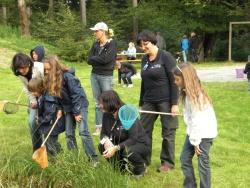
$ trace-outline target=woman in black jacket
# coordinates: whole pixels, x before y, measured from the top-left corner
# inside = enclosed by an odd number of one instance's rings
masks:
[[[129,168],[133,174],[140,177],[144,175],[145,169],[145,160],[149,151],[149,140],[139,120],[137,118],[129,130],[124,129],[118,115],[118,112],[121,106],[124,104],[116,92],[112,90],[110,90],[102,93],[100,97],[100,104],[101,108],[104,113],[102,122],[103,124],[100,137],[101,141],[99,145],[99,150],[104,157],[116,167],[116,164],[121,171],[124,170],[127,163],[131,165]]]
[[[90,28],[94,33],[96,40],[93,45],[88,55],[87,63],[92,66],[91,77],[91,85],[94,99],[95,103],[95,124],[96,132],[92,135],[99,135],[102,125],[102,113],[100,109],[99,102],[98,100],[102,92],[112,89],[112,84],[114,67],[116,59],[117,50],[116,49],[116,45],[115,41],[111,38],[113,35],[113,31],[103,22],[98,22],[94,27]]]
[[[176,62],[172,55],[168,52],[164,50],[159,49],[156,45],[157,40],[154,33],[145,30],[140,33],[137,38],[137,43],[141,48],[146,55],[142,58],[141,67],[141,76],[142,80],[141,85],[141,89],[139,105],[143,110],[165,112],[170,113],[178,113],[179,111],[177,103],[178,103],[178,89],[175,83],[174,77],[172,71],[175,66],[176,68]],[[175,135],[178,123],[176,117],[168,116],[164,115],[160,115],[161,120],[162,132],[162,145],[160,157],[161,163],[160,167],[156,170],[159,172],[167,172],[174,168],[175,164]],[[155,122],[158,117],[158,114],[145,114],[145,113],[141,115],[141,122],[145,129],[150,139],[151,148],[150,152],[150,156],[147,162],[148,166],[151,160],[152,146],[152,136]]]

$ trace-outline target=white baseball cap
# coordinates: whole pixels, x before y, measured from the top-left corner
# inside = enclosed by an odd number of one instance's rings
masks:
[[[106,24],[103,22],[97,22],[99,23],[95,24],[95,26],[89,29],[93,31],[101,30],[108,31],[108,27],[107,24]]]

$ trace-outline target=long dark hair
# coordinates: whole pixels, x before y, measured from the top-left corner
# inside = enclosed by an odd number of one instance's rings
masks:
[[[29,66],[30,68],[28,74],[28,75],[30,74],[31,76],[32,72],[33,64],[32,59],[27,55],[22,53],[18,53],[13,57],[12,61],[11,68],[14,74],[14,75],[18,76],[21,74],[18,71],[19,68],[22,67],[27,67]]]
[[[100,103],[102,104],[105,111],[109,113],[114,113],[119,110],[120,107],[124,104],[122,100],[120,98],[116,91],[112,90],[107,90],[109,91],[104,91],[101,95],[99,99]]]

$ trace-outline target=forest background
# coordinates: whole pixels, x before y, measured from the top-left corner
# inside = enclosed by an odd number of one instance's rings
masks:
[[[81,62],[85,60],[87,52],[91,45],[93,40],[89,27],[100,21],[106,22],[110,28],[114,29],[119,51],[125,50],[129,41],[135,41],[137,33],[145,29],[161,32],[166,41],[167,46],[167,50],[174,54],[180,50],[180,40],[184,34],[190,35],[190,32],[194,31],[198,34],[200,43],[199,52],[200,61],[223,61],[228,59],[228,38],[229,22],[236,21],[250,21],[250,0],[43,0],[0,0],[0,24],[9,26],[20,29],[22,32],[23,36],[31,36],[54,46],[58,49],[56,53],[63,58],[67,60]],[[250,24],[246,25],[233,25],[232,59],[236,61],[245,61],[250,52]]]

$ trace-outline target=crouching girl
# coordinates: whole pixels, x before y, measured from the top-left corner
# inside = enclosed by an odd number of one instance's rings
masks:
[[[137,118],[129,130],[124,129],[119,118],[118,113],[119,110],[124,104],[116,92],[112,90],[110,90],[102,93],[100,97],[100,107],[104,113],[103,115],[101,135],[101,142],[99,145],[99,150],[104,157],[116,167],[118,167],[121,171],[125,170],[126,164],[130,164],[132,166],[128,166],[132,173],[138,177],[144,176],[145,170],[145,160],[150,149],[149,139],[139,120]]]

